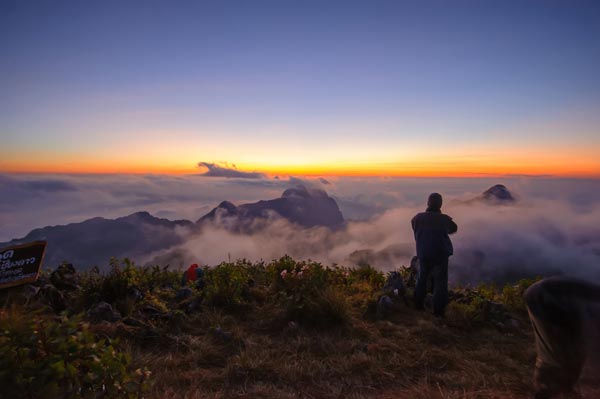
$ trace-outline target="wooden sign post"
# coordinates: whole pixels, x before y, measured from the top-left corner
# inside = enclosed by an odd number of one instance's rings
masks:
[[[37,280],[41,267],[47,243],[46,241],[36,241],[30,243],[12,246],[0,249],[0,289],[9,287],[33,282]]]

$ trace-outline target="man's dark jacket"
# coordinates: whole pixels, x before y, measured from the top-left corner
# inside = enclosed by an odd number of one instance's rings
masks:
[[[427,209],[427,211],[417,214],[411,221],[416,242],[417,252],[417,256],[421,259],[443,259],[448,257],[453,254],[453,247],[449,235],[457,232],[457,224],[447,215],[443,214],[438,210]]]

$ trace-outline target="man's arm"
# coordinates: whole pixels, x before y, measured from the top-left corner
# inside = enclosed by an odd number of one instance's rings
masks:
[[[414,233],[416,230],[416,222],[417,216],[414,216],[411,221],[411,225]]]
[[[457,232],[457,224],[451,219],[453,218],[448,217],[449,221],[448,226],[448,234],[453,234]]]

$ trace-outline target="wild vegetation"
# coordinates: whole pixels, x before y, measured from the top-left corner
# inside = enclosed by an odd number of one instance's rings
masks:
[[[198,281],[184,283],[181,272],[164,267],[139,267],[129,260],[111,262],[111,271],[105,275],[93,270],[79,274],[66,263],[51,274],[42,276],[35,285],[3,290],[0,317],[0,383],[3,397],[18,398],[56,397],[125,398],[403,398],[434,398],[525,397],[531,393],[530,383],[535,351],[521,293],[534,281],[524,280],[515,285],[453,289],[445,320],[414,310],[411,301],[412,272],[405,268],[399,270],[403,280],[401,289],[394,290],[385,274],[370,267],[327,267],[313,261],[297,261],[287,256],[271,262],[252,263],[244,260],[203,269]]]

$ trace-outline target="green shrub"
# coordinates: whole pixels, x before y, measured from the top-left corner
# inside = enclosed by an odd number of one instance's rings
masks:
[[[3,310],[0,314],[0,384],[4,396],[12,398],[59,397],[64,398],[139,398],[148,388],[149,372],[140,370],[132,373],[129,367],[130,359],[128,354],[119,350],[117,341],[106,339],[96,339],[88,329],[87,325],[78,318],[68,319],[64,316],[56,318],[45,318],[32,314],[27,314],[23,311]]]
[[[340,270],[326,268],[318,262],[295,262],[290,257],[286,256],[266,266],[273,279],[272,288],[275,292],[274,298],[277,303],[283,307],[283,316],[285,320],[298,322],[303,325],[318,328],[324,328],[346,324],[350,318],[349,307],[344,292],[335,284]]]
[[[348,323],[350,319],[349,305],[344,295],[340,292],[330,287],[320,291],[315,290],[310,292],[306,292],[298,296],[288,297],[286,302],[285,317],[286,320],[298,322],[302,325],[315,328],[328,328],[336,326],[342,326]]]
[[[463,303],[457,302],[449,302],[446,312],[447,319],[452,323],[456,323],[458,325],[466,327],[472,327],[476,325],[479,325],[489,320],[489,301],[481,296],[475,296],[472,301]]]
[[[224,262],[217,266],[205,269],[205,285],[202,291],[206,302],[214,306],[234,306],[247,302],[250,274],[245,261],[239,261],[235,263]]]
[[[383,273],[369,265],[356,268],[350,269],[349,270],[348,282],[351,284],[357,282],[367,282],[371,286],[373,290],[381,290],[385,282],[385,277]]]
[[[482,283],[477,286],[474,291],[481,297],[490,301],[500,301],[499,295],[499,291],[498,287],[495,283],[491,282],[489,283]]]
[[[136,299],[130,295],[132,289],[134,288],[146,295],[155,292],[160,286],[178,286],[181,281],[181,273],[174,271],[168,270],[168,266],[162,268],[158,266],[146,267],[138,267],[126,257],[122,262],[114,258],[110,260],[111,270],[105,275],[92,271],[81,273],[80,277],[82,310],[87,309],[99,301],[104,301],[114,305],[124,316],[132,313]]]
[[[534,278],[528,279],[523,279],[519,280],[516,284],[512,285],[507,284],[503,288],[501,294],[501,300],[504,305],[510,310],[516,312],[526,312],[526,306],[523,295],[528,288],[535,283],[541,279],[541,277]]]

